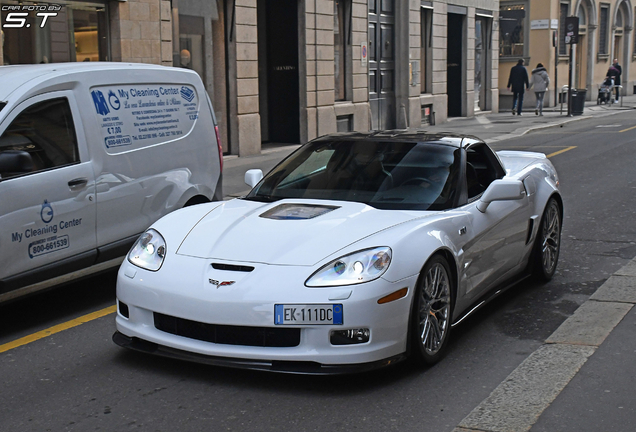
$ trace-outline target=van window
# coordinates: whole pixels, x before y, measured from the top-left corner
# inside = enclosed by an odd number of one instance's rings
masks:
[[[33,161],[33,172],[59,167],[79,162],[78,146],[73,121],[69,104],[67,98],[57,98],[36,103],[28,107],[17,116],[0,137],[0,152],[8,150],[19,150],[29,152]],[[3,179],[26,173],[0,173]]]

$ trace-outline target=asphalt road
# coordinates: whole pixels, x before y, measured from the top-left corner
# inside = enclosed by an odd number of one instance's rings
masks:
[[[632,198],[636,189],[635,136],[636,119],[631,111],[616,115],[544,130],[492,145],[494,149],[536,150],[549,154],[559,173],[565,205],[561,255],[557,274],[548,285],[526,281],[493,302],[453,331],[449,352],[443,361],[430,369],[418,369],[406,364],[373,373],[340,377],[306,377],[217,368],[139,354],[116,347],[110,339],[114,329],[114,316],[110,314],[0,353],[0,431],[116,431],[133,430],[156,431],[267,431],[271,430],[320,431],[349,430],[380,431],[450,431],[477,405],[615,271],[636,255],[636,224]],[[36,296],[0,306],[0,348],[13,341],[55,326],[66,328],[68,321],[113,305],[115,273],[111,272]],[[244,162],[225,169],[244,172]]]

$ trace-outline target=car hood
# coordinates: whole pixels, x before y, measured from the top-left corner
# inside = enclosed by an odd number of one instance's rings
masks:
[[[311,266],[348,245],[383,230],[418,217],[411,212],[379,210],[362,203],[335,201],[295,200],[283,200],[272,203],[265,203],[236,199],[220,205],[200,220],[186,236],[176,253],[200,258],[282,265],[294,265]]]

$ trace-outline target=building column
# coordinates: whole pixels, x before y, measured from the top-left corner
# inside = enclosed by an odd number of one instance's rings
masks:
[[[167,61],[164,52],[166,46],[171,47],[172,37],[171,33],[170,2],[163,0],[154,0],[146,1],[130,0],[126,2],[110,2],[111,61],[132,62],[169,65],[173,62],[171,56]],[[168,35],[162,34],[165,28],[164,22],[167,22]]]
[[[621,82],[623,86],[623,90],[622,95],[633,95],[633,81],[629,80],[630,76],[630,72],[632,60],[632,53],[629,49],[630,45],[630,41],[632,41],[632,33],[633,27],[626,25],[624,27],[624,56],[623,54],[624,59],[622,69]],[[627,19],[628,17],[623,18]]]
[[[234,35],[236,42],[236,82],[237,112],[238,156],[246,156],[260,154],[261,148],[261,136],[259,107],[258,55],[257,24],[257,0],[242,0],[235,3],[235,24]],[[228,75],[229,80],[233,78]]]
[[[594,68],[596,61],[595,49],[596,43],[596,30],[598,26],[595,24],[587,24],[587,63],[586,88],[588,89],[586,97],[587,100],[594,100],[595,96],[598,92],[598,84],[594,82]]]

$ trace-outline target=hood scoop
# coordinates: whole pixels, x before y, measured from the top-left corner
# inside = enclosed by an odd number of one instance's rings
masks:
[[[295,204],[286,203],[277,206],[261,214],[259,217],[268,219],[279,220],[306,220],[316,218],[339,208],[336,206],[320,205],[306,204]]]

